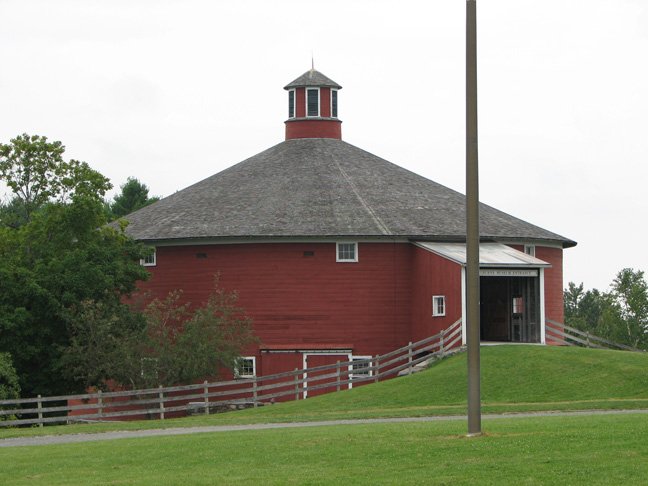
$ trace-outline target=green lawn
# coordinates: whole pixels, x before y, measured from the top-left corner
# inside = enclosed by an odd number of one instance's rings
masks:
[[[567,347],[518,346],[489,346],[481,348],[483,412],[516,412],[525,411],[648,408],[648,353],[635,353]],[[284,403],[257,409],[209,416],[160,421],[131,422],[112,424],[65,426],[26,429],[0,429],[0,438],[20,435],[51,434],[166,427],[273,422],[284,422],[341,419],[466,414],[466,354],[459,354],[440,362],[424,372],[408,377],[400,378],[301,401]]]
[[[314,427],[310,428],[219,433],[107,441],[94,443],[8,448],[0,449],[0,485],[37,484],[53,485],[98,484],[369,484],[419,485],[424,484],[560,484],[564,485],[593,484],[647,484],[648,477],[648,415],[617,415],[613,416],[520,418],[484,420],[484,437],[465,438],[465,421]]]

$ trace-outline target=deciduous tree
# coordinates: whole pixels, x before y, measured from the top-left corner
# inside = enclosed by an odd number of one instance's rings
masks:
[[[620,271],[612,283],[608,292],[601,292],[596,289],[584,291],[582,283],[578,286],[570,282],[564,292],[565,312],[565,323],[569,325],[616,342],[648,350],[648,285],[645,280],[643,271],[627,268]]]
[[[121,186],[121,193],[115,196],[112,203],[110,205],[111,219],[115,219],[124,216],[159,200],[159,197],[149,197],[149,188],[144,184],[135,178],[129,177],[126,183]]]
[[[166,298],[153,300],[144,310],[144,323],[116,324],[124,320],[108,308],[89,302],[83,305],[73,320],[71,345],[65,351],[65,372],[74,375],[69,377],[79,380],[89,386],[104,387],[111,380],[128,387],[141,388],[192,382],[210,377],[216,378],[222,369],[232,369],[245,347],[257,341],[252,330],[251,321],[237,304],[237,294],[220,288],[217,281],[206,303],[194,308],[188,303],[181,303],[181,291],[171,292]]]
[[[25,395],[66,393],[80,390],[80,383],[61,375],[61,353],[70,343],[69,321],[71,310],[89,299],[108,308],[118,308],[123,298],[135,290],[137,281],[146,279],[149,275],[139,264],[147,249],[124,234],[123,227],[107,227],[103,207],[103,197],[110,184],[106,178],[82,162],[63,160],[64,148],[60,142],[48,142],[45,137],[23,135],[0,147],[0,171],[22,209],[25,218],[18,225],[0,225],[0,352],[10,353],[19,378],[22,391]]]
[[[48,202],[66,202],[80,196],[100,200],[112,186],[107,178],[91,168],[87,163],[71,159],[67,162],[63,157],[65,148],[60,141],[49,142],[46,136],[30,135],[25,133],[11,140],[9,144],[0,144],[0,177],[13,192],[25,219],[29,220],[33,212]]]

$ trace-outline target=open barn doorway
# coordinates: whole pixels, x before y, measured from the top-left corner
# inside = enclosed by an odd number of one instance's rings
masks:
[[[480,276],[480,314],[481,340],[486,341],[536,343],[541,343],[540,328],[540,303],[539,280],[537,276]]]

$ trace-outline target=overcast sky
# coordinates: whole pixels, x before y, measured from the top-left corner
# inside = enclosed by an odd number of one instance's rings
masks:
[[[83,160],[110,178],[116,188],[132,175],[148,185],[154,195],[166,196],[282,141],[288,101],[283,86],[310,68],[312,52],[316,68],[343,86],[339,101],[344,140],[460,192],[465,192],[465,39],[465,0],[390,1],[370,0],[284,1],[0,0],[0,142],[25,132],[64,142],[68,157]],[[648,1],[642,0],[478,0],[478,42],[480,195],[483,202],[578,242],[578,246],[565,251],[565,287],[570,280],[604,291],[621,268],[648,270],[648,132]]]

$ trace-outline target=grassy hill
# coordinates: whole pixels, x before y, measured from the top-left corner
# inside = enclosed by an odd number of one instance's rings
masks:
[[[494,419],[484,418],[484,435],[467,441],[465,421],[347,425],[276,430],[255,430],[0,449],[0,484],[255,484],[484,484],[645,484],[648,476],[648,441],[648,414],[625,414],[621,415]],[[598,408],[648,408],[648,355],[612,351],[532,346],[482,347],[482,394],[484,411],[560,410]],[[173,420],[75,426],[64,426],[0,431],[0,436],[33,434],[87,432],[105,430],[347,418],[410,416],[465,413],[466,355],[460,353],[418,374],[310,399],[232,413]]]
[[[503,345],[481,347],[482,395],[483,412],[518,412],[523,411],[648,408],[648,353],[635,353],[567,347],[551,347],[527,345]],[[170,420],[50,427],[42,429],[24,429],[0,430],[0,438],[28,434],[85,432],[106,430],[249,423],[305,421],[341,419],[466,414],[466,354],[458,354],[439,362],[426,371],[417,374],[317,397],[237,412]]]
[[[626,408],[648,408],[648,354],[566,347],[503,345],[481,347],[481,391],[484,412],[508,412],[538,410],[564,410]],[[264,418],[302,420],[348,417],[410,416],[466,413],[466,354],[459,354],[439,362],[424,372],[343,392],[240,414],[238,419],[242,419],[244,415],[250,419]]]

